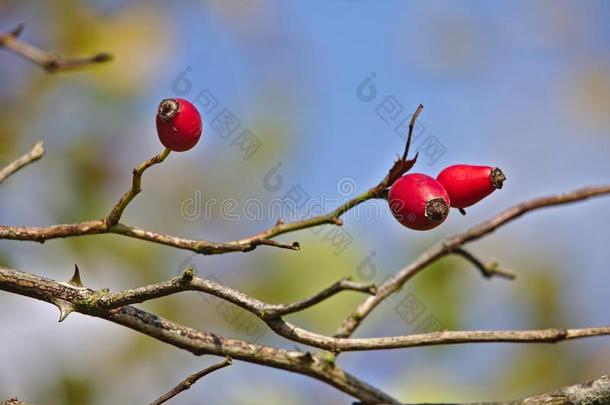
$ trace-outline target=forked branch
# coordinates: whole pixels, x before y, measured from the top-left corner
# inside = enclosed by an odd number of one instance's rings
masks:
[[[19,38],[24,29],[24,24],[21,24],[13,30],[4,34],[0,35],[0,48],[5,48],[26,59],[36,64],[49,73],[79,69],[90,65],[103,63],[111,61],[114,57],[109,53],[104,52],[86,57],[77,57],[67,58],[60,55],[42,50],[24,41]]]

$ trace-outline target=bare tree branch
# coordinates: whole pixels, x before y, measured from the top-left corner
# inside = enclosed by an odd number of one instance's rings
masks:
[[[7,166],[0,170],[0,184],[10,176],[18,171],[22,168],[40,159],[45,153],[43,141],[37,141],[33,146],[31,150],[16,160],[11,163]]]
[[[543,208],[567,204],[598,196],[610,195],[610,185],[584,188],[572,192],[533,199],[516,205],[480,224],[462,233],[450,237],[426,250],[412,263],[399,271],[393,276],[379,286],[377,294],[367,299],[353,312],[345,319],[335,335],[337,337],[349,337],[374,308],[386,298],[401,289],[404,284],[428,265],[451,253],[466,244],[493,232],[498,228],[531,211]]]
[[[367,403],[384,403],[397,404],[396,400],[347,374],[337,367],[333,360],[306,352],[292,352],[254,344],[182,326],[130,306],[107,310],[98,304],[107,291],[95,291],[70,282],[62,283],[34,275],[0,267],[0,289],[52,303],[60,308],[61,318],[65,318],[64,314],[73,311],[109,320],[148,335],[164,342],[190,351],[197,355],[208,354],[227,356],[237,359],[305,374],[325,382]],[[555,329],[520,331],[448,331],[406,336],[359,339],[340,339],[317,335],[315,345],[332,351],[373,350],[448,344],[484,342],[545,343],[610,334],[610,326],[594,328],[572,329]]]
[[[300,250],[299,242],[285,243],[261,237],[238,241],[228,242],[215,242],[204,240],[189,239],[150,231],[124,224],[118,222],[125,208],[141,190],[141,178],[145,170],[155,164],[161,163],[171,152],[166,148],[163,152],[144,162],[133,171],[132,186],[121,198],[113,208],[105,220],[94,220],[77,223],[53,225],[44,227],[29,227],[0,225],[0,239],[35,241],[42,243],[50,239],[112,233],[187,250],[206,255],[220,254],[231,252],[248,252],[259,246],[270,246],[292,250]],[[0,182],[22,167],[40,158],[44,152],[43,144],[39,141],[30,152],[0,171]]]
[[[446,331],[404,336],[365,338],[339,338],[322,335],[295,326],[281,319],[278,315],[304,309],[320,301],[317,297],[326,295],[326,291],[336,289],[334,285],[311,299],[292,304],[267,304],[245,294],[209,280],[193,277],[192,271],[186,270],[183,275],[164,282],[121,292],[111,293],[107,290],[95,291],[83,288],[79,277],[72,277],[80,282],[67,283],[72,287],[89,292],[87,296],[76,302],[70,310],[59,308],[65,313],[62,317],[84,305],[89,311],[98,310],[107,311],[116,310],[127,305],[134,304],[188,290],[195,290],[211,294],[241,307],[259,317],[278,334],[293,341],[333,352],[389,349],[446,344],[483,342],[544,343],[553,343],[566,340],[610,334],[610,326],[578,329],[556,329],[509,331]],[[4,268],[15,277],[15,274],[28,275]],[[2,281],[0,277],[0,289],[3,289]]]
[[[233,252],[248,252],[259,246],[272,246],[292,250],[299,250],[300,246],[298,242],[287,244],[272,240],[262,239],[254,239],[247,242],[238,241],[234,242],[216,242],[199,239],[190,239],[151,231],[121,223],[110,226],[103,220],[93,220],[78,223],[54,225],[43,227],[8,226],[0,225],[0,239],[43,242],[51,239],[112,233],[181,249],[189,250],[204,255],[212,255]]]
[[[312,377],[328,384],[366,403],[378,403],[399,404],[399,401],[345,372],[334,363],[309,352],[290,351],[251,343],[187,327],[130,306],[125,306],[110,310],[103,309],[96,305],[98,298],[106,293],[72,285],[68,282],[64,283],[27,273],[0,267],[0,289],[51,303],[57,306],[62,314],[67,311],[74,311],[111,321],[147,335],[163,342],[199,355],[207,354],[221,356],[294,372]]]
[[[508,330],[472,331],[442,331],[403,336],[364,338],[334,338],[314,333],[291,325],[281,320],[276,320],[268,323],[277,323],[271,328],[285,338],[335,353],[351,351],[366,351],[453,344],[468,343],[499,342],[522,343],[556,343],[562,341],[597,336],[610,335],[610,326],[575,329]]]
[[[474,403],[462,404],[442,404],[445,405],[498,405],[502,404],[509,405],[533,405],[537,404],[556,405],[601,405],[610,403],[610,380],[607,376],[603,376],[598,379],[582,383],[561,388],[553,391],[514,401]],[[360,402],[356,402],[352,405],[363,405],[364,403]]]
[[[21,24],[10,32],[0,35],[0,48],[5,48],[26,59],[38,65],[48,73],[52,73],[78,69],[94,64],[104,63],[112,60],[114,56],[105,52],[96,54],[88,57],[72,58],[66,58],[54,53],[44,51],[18,38],[23,31],[25,25]]]
[[[167,281],[137,288],[114,293],[109,292],[100,296],[96,302],[91,302],[92,305],[99,305],[105,309],[112,309],[127,305],[135,304],[185,291],[198,291],[212,295],[230,302],[243,308],[264,320],[278,317],[307,309],[340,292],[348,290],[374,294],[376,290],[374,285],[354,282],[345,278],[340,280],[309,298],[289,304],[270,304],[260,301],[241,292],[210,280],[194,277],[192,269],[188,268],[179,276]]]
[[[530,405],[537,404],[560,405],[581,405],[606,404],[610,403],[610,380],[607,376],[603,376],[598,379],[566,387],[547,393],[542,394],[512,402],[511,405]]]
[[[228,366],[232,365],[232,359],[227,356],[224,360],[189,376],[172,389],[157,399],[150,403],[150,405],[159,405],[165,402],[179,394],[184,391],[189,389],[193,384],[203,377],[213,372]]]

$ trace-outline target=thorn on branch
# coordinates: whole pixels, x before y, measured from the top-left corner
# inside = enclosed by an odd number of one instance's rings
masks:
[[[67,283],[77,288],[84,288],[84,286],[81,280],[79,269],[78,265],[75,264],[75,268],[74,273],[70,280]]]
[[[59,318],[58,322],[61,322],[66,319],[69,314],[75,310],[75,306],[71,303],[58,298],[53,299],[53,304],[56,305],[60,312]]]

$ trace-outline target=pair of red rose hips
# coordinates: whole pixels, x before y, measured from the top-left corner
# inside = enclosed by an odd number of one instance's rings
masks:
[[[406,227],[417,230],[427,230],[432,229],[444,222],[449,212],[449,207],[458,208],[463,213],[463,209],[477,203],[495,190],[501,188],[506,178],[500,169],[488,166],[460,165],[447,166],[435,179],[427,175],[417,173],[404,175],[391,186],[388,197],[390,208],[395,218]]]

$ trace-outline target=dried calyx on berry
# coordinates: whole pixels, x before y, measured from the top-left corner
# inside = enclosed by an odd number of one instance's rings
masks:
[[[163,99],[159,105],[157,114],[162,120],[167,121],[174,117],[178,112],[180,104],[176,99]]]
[[[202,133],[202,120],[200,115],[195,106],[191,103],[184,99],[178,98],[170,98],[162,100],[157,109],[156,122],[157,133],[162,144],[167,148],[173,151],[185,151],[194,147],[197,143]]]

